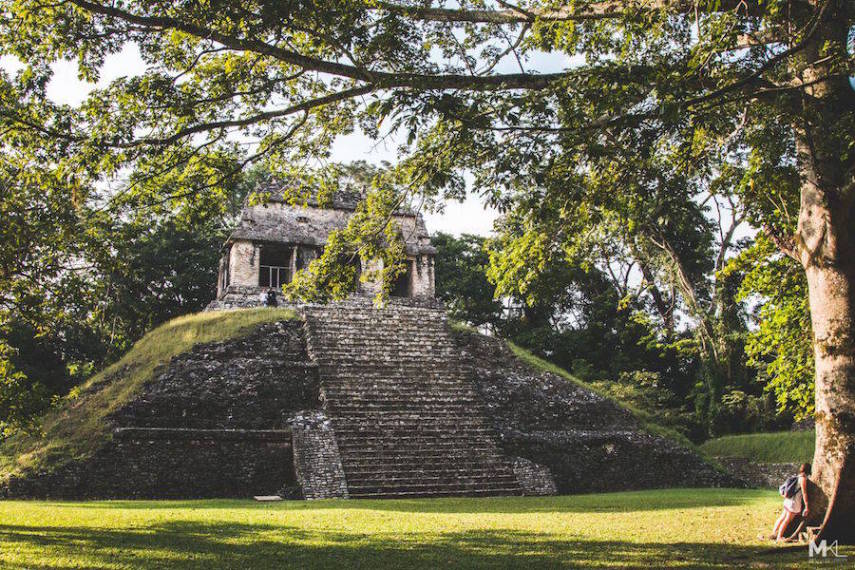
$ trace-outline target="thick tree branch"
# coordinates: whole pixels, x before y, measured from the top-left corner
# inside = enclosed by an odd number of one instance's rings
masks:
[[[122,146],[137,146],[145,144],[154,145],[169,145],[183,138],[200,133],[220,129],[242,127],[273,119],[279,118],[326,105],[364,95],[376,90],[373,85],[366,85],[345,90],[314,99],[308,100],[286,108],[267,111],[243,118],[199,123],[182,129],[167,137],[159,138],[141,138]]]
[[[369,71],[355,66],[304,55],[260,40],[227,34],[212,28],[166,16],[139,15],[113,6],[107,6],[87,0],[69,0],[72,4],[87,12],[117,19],[124,22],[157,30],[177,30],[202,39],[212,40],[228,48],[268,55],[283,62],[305,69],[374,84],[377,89],[401,88],[440,89],[491,90],[525,89],[533,90],[546,88],[555,82],[569,76],[568,72],[544,74],[508,74],[481,76],[454,74],[437,75],[416,73],[399,73],[383,71]]]
[[[675,13],[693,13],[697,9],[704,11],[730,11],[740,9],[745,9],[750,12],[756,10],[761,2],[741,0],[722,0],[713,8],[707,7],[699,8],[697,0],[616,0],[618,1],[594,2],[579,7],[568,6],[553,10],[535,9],[531,10],[509,7],[505,9],[471,9],[443,8],[403,5],[391,2],[379,2],[379,7],[389,12],[417,20],[450,23],[514,24],[518,23],[579,21],[627,18],[658,11],[665,11]]]

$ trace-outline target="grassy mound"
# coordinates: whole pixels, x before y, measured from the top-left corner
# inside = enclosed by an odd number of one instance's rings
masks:
[[[671,439],[689,448],[696,449],[695,445],[687,438],[676,430],[660,425],[654,421],[652,414],[621,401],[574,376],[564,369],[537,356],[525,349],[509,341],[508,346],[521,361],[533,368],[557,375],[585,389],[595,393],[611,401],[633,414],[641,423],[644,429],[650,433]]]
[[[815,431],[810,431],[763,433],[727,436],[710,440],[701,445],[700,449],[705,455],[713,457],[727,457],[742,458],[763,463],[795,463],[812,461],[815,445]]]
[[[122,358],[93,377],[70,394],[43,419],[41,435],[16,435],[0,444],[0,480],[21,473],[54,469],[72,460],[88,456],[110,437],[110,427],[105,418],[129,402],[159,366],[166,363],[175,356],[187,351],[196,344],[214,342],[242,336],[260,323],[296,318],[296,314],[288,309],[257,309],[200,313],[174,319],[148,333]]]
[[[828,567],[810,558],[804,545],[778,547],[754,539],[761,532],[768,532],[780,509],[780,498],[775,491],[724,489],[673,489],[668,490],[535,498],[379,500],[258,503],[230,500],[200,501],[113,501],[79,502],[0,501],[0,567],[53,569],[82,568],[167,568],[174,569],[235,568],[257,569],[314,568],[525,568],[530,569],[583,568],[645,569],[649,568],[718,569],[743,567],[762,568],[807,568]],[[840,554],[852,556],[855,550],[841,546]],[[849,565],[827,563],[839,568]]]

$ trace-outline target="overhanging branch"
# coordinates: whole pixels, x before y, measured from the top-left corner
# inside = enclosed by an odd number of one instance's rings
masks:
[[[702,6],[695,0],[631,0],[623,1],[592,2],[581,6],[566,6],[555,10],[510,8],[502,9],[474,9],[442,8],[404,5],[391,2],[379,2],[378,6],[386,11],[422,21],[459,23],[509,24],[543,22],[558,22],[615,19],[634,17],[659,11],[674,13],[716,12],[731,11],[741,9],[750,13],[759,8],[760,2],[743,0],[724,0],[714,3],[708,1],[709,6]]]

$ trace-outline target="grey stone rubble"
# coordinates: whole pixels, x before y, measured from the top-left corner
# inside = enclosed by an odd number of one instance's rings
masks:
[[[543,496],[556,495],[558,491],[550,470],[544,466],[523,458],[518,457],[514,459],[513,468],[514,473],[523,491],[523,494],[527,496]]]
[[[776,489],[791,475],[797,474],[801,463],[769,463],[753,462],[746,459],[719,457],[715,459],[731,473],[752,487],[761,488],[772,488]]]

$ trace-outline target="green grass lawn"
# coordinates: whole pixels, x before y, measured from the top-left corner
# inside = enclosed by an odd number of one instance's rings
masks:
[[[682,489],[672,490],[539,498],[461,499],[258,503],[234,500],[198,501],[0,502],[0,567],[18,569],[119,568],[373,568],[552,568],[561,567],[626,568],[812,568],[820,565],[809,559],[804,546],[777,548],[753,538],[772,525],[781,504],[775,492],[752,490]]]
[[[793,432],[763,433],[729,436],[709,440],[700,446],[702,453],[711,457],[733,457],[749,459],[756,462],[787,463],[811,462],[814,454],[815,438],[815,431],[799,431]]]

